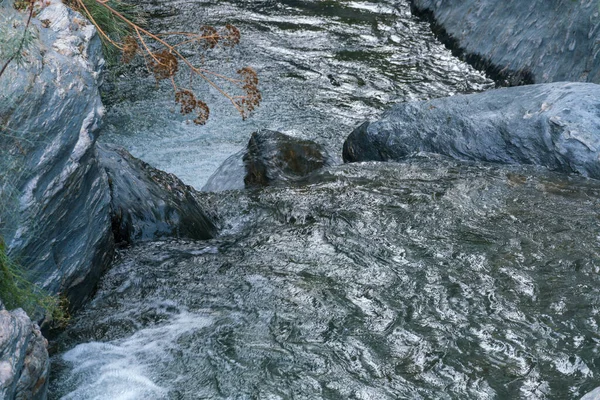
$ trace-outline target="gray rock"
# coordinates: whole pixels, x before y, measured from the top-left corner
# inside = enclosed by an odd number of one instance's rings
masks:
[[[344,144],[343,157],[345,162],[397,160],[419,152],[437,153],[463,160],[477,160],[510,164],[533,164],[568,173],[574,172],[600,180],[600,85],[584,83],[552,83],[499,89],[477,94],[457,96],[426,101],[403,103],[392,108],[378,121],[365,123],[352,132]]]
[[[244,181],[246,187],[266,186],[296,181],[323,167],[333,163],[324,148],[313,141],[297,139],[279,132],[267,130],[263,130],[252,134],[247,147],[247,151],[243,158],[246,170]]]
[[[47,350],[47,341],[41,334],[39,327],[31,321],[23,310],[18,309],[13,311],[0,310],[0,398],[6,400],[20,399],[35,400],[45,400],[47,396],[49,365],[49,358]]]
[[[592,391],[584,395],[580,400],[600,400],[600,386]]]
[[[107,174],[111,191],[111,211],[113,231],[116,242],[129,244],[139,241],[150,240],[163,237],[183,237],[195,239],[208,239],[214,237],[216,230],[215,225],[205,213],[196,196],[196,191],[173,175],[156,169],[134,157],[122,148],[106,145],[97,145],[100,165]]]
[[[243,159],[247,152],[247,149],[243,149],[227,158],[209,178],[206,183],[202,188],[202,191],[211,192],[218,192],[230,190],[240,190],[245,188],[244,180],[246,173],[245,165]]]
[[[538,83],[564,81],[584,81],[600,83],[600,14],[597,1],[542,0],[471,0],[453,1],[431,0],[411,0],[414,13],[430,16],[435,22],[433,30],[438,30],[442,39],[454,49],[465,52],[467,61],[488,69],[513,83]]]
[[[52,293],[61,292],[69,298],[72,308],[78,308],[90,294],[102,272],[106,269],[113,257],[113,241],[109,214],[110,197],[106,175],[98,168],[94,146],[98,127],[104,111],[97,88],[99,74],[103,63],[100,41],[93,26],[81,16],[57,0],[52,0],[32,21],[32,31],[36,38],[27,50],[24,64],[11,63],[0,80],[0,213],[0,235],[4,237],[10,255],[19,260],[30,278]],[[0,25],[6,22],[17,24],[24,19],[24,14],[17,13],[7,1],[0,4]]]
[[[320,168],[334,164],[333,159],[322,146],[313,141],[299,139],[279,132],[268,130],[263,130],[252,133],[248,143],[247,148],[229,157],[208,180],[202,190],[215,192],[265,186],[282,185],[297,182]]]

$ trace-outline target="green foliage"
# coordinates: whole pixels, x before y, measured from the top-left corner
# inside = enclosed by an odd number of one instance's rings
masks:
[[[4,15],[0,15],[0,62],[5,62],[12,58],[13,61],[20,65],[22,65],[25,59],[27,48],[31,46],[35,38],[35,35],[32,29],[26,29],[26,20],[19,18],[14,18]]]
[[[68,302],[64,297],[58,296],[50,296],[40,288],[29,281],[20,267],[7,255],[5,245],[1,237],[0,240],[0,298],[7,309],[22,308],[31,316],[41,312],[46,316],[46,320],[50,322],[54,327],[62,327],[69,321],[68,306]]]
[[[100,30],[105,34],[99,34],[103,44],[103,51],[106,61],[110,64],[116,64],[119,60],[122,51],[112,43],[122,43],[125,38],[132,35],[132,27],[96,0],[83,0],[79,2],[76,0],[68,0],[67,4],[84,15],[89,20]],[[108,0],[105,4],[118,12],[123,16],[134,23],[139,26],[143,26],[145,23],[144,15],[136,6],[116,0]],[[113,42],[110,42],[107,37]]]

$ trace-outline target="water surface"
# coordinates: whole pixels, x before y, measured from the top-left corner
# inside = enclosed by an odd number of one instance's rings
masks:
[[[457,93],[480,91],[493,86],[492,81],[457,59],[434,38],[428,24],[411,17],[409,5],[404,1],[166,1],[142,3],[150,14],[150,26],[154,31],[197,30],[204,24],[220,26],[231,22],[243,32],[240,45],[233,49],[220,49],[191,59],[219,73],[234,74],[241,66],[250,65],[258,72],[264,102],[252,117],[244,122],[226,99],[206,84],[195,82],[191,88],[211,106],[211,119],[206,126],[200,127],[188,122],[179,114],[171,85],[165,82],[157,86],[153,77],[146,73],[140,61],[139,68],[117,70],[105,85],[105,102],[109,108],[101,140],[119,144],[157,168],[176,174],[188,184],[200,189],[208,178],[227,157],[245,146],[252,132],[258,129],[272,129],[327,144],[334,154],[341,154],[341,144],[356,125],[369,118],[374,118],[395,102],[445,96]],[[182,74],[182,86],[189,87],[186,74]]]
[[[403,163],[364,163],[335,167],[313,176],[305,186],[254,191],[235,191],[206,195],[205,202],[222,217],[223,237],[206,242],[172,241],[149,243],[124,252],[116,266],[107,274],[94,301],[80,314],[58,343],[65,353],[54,358],[53,394],[69,399],[133,398],[198,399],[419,399],[442,398],[465,399],[575,399],[596,386],[600,363],[598,351],[600,313],[600,182],[530,168],[467,164],[428,156]]]

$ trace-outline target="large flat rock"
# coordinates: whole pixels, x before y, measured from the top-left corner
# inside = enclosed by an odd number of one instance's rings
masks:
[[[344,145],[343,155],[345,162],[398,160],[419,152],[437,153],[463,160],[474,160],[512,164],[533,164],[568,173],[577,173],[589,177],[600,179],[600,85],[585,83],[552,83],[499,89],[477,94],[456,96],[425,101],[402,103],[389,110],[380,120],[364,123],[351,133]]]

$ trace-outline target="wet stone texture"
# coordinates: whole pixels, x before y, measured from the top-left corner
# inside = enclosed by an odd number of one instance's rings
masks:
[[[267,130],[261,130],[252,134],[246,148],[228,158],[207,181],[202,190],[212,192],[245,188],[249,189],[270,186],[283,186],[297,183],[321,168],[335,164],[334,158],[326,151],[325,147],[313,141],[296,138],[279,132]]]
[[[47,396],[49,367],[50,366],[46,340],[42,335],[38,326],[32,322],[23,310],[19,309],[10,312],[0,308],[0,398],[4,400],[45,400]]]
[[[210,239],[216,234],[216,228],[199,203],[194,189],[184,184],[175,176],[159,170],[132,156],[124,149],[107,145],[97,145],[99,165],[107,175],[111,196],[111,217],[113,231],[117,244],[131,244],[136,242],[168,237],[175,237],[197,239]]]
[[[597,1],[534,0],[524,2],[520,0],[466,0],[460,1],[410,0],[416,13],[430,17],[435,23],[434,28],[449,45],[461,53],[472,63],[506,79],[509,84],[569,81],[584,81],[600,83],[600,59],[597,55],[600,50],[600,12]]]
[[[110,198],[107,180],[98,167],[94,145],[97,138],[99,125],[104,112],[97,87],[102,64],[101,43],[92,24],[60,2],[52,0],[44,4],[44,8],[33,18],[31,31],[36,36],[27,52],[24,64],[10,63],[0,82],[0,233],[4,238],[10,255],[20,261],[27,273],[28,277],[52,294],[61,293],[67,296],[72,308],[78,308],[89,297],[101,274],[108,266],[114,254],[109,212]],[[18,24],[25,17],[25,13],[17,13],[9,2],[0,3],[0,24]]]
[[[275,131],[260,131],[252,134],[247,148],[247,152],[243,158],[246,168],[246,175],[244,179],[246,187],[267,186],[297,180],[304,177],[317,170],[332,163],[323,146],[312,141],[296,139]]]
[[[363,124],[352,132],[344,144],[343,157],[346,162],[399,160],[419,152],[433,152],[465,160],[483,161],[513,164],[533,164],[568,173],[578,173],[584,176],[600,179],[600,86],[595,84],[561,82],[500,89],[469,95],[461,95],[427,101],[402,103],[387,111],[381,119]]]

